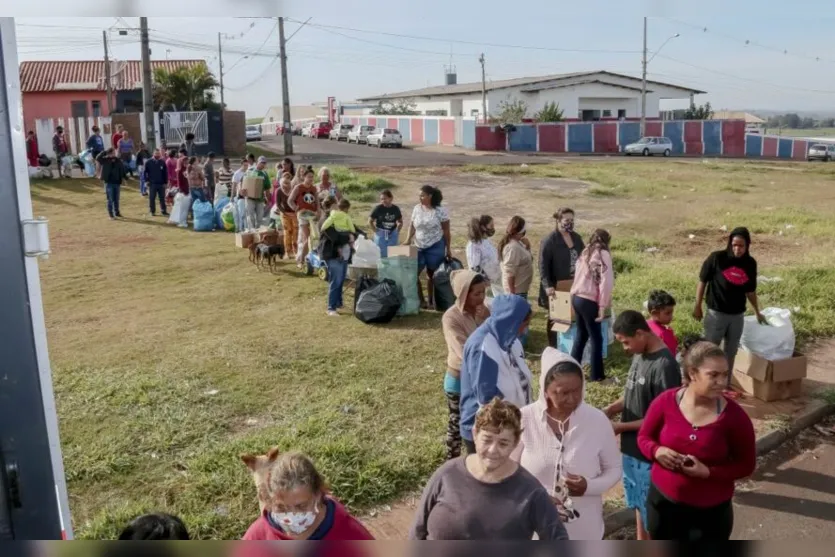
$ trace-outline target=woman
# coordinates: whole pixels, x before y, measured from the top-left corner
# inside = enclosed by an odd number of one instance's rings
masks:
[[[484,275],[490,283],[491,292],[493,297],[503,294],[501,266],[499,253],[490,239],[495,233],[495,228],[493,218],[487,214],[472,219],[468,227],[468,242],[465,249],[468,267],[473,270]]]
[[[707,341],[717,344],[723,343],[725,353],[731,371],[742,334],[747,301],[751,303],[759,322],[764,324],[765,320],[760,311],[756,290],[758,277],[757,262],[750,254],[751,237],[747,228],[740,227],[733,230],[729,236],[726,250],[714,251],[703,263],[700,274],[696,303],[693,315],[698,322],[704,320],[704,334]],[[707,315],[703,313],[702,305],[705,297],[707,293]]]
[[[325,194],[329,197],[336,199],[337,202],[343,198],[335,183],[331,181],[330,172],[327,167],[321,167],[318,173],[319,184],[317,184],[317,195],[321,195]]]
[[[513,458],[536,477],[558,504],[562,516],[566,518],[566,529],[571,540],[602,540],[604,535],[603,494],[619,482],[622,473],[621,454],[611,423],[604,413],[584,402],[584,384],[582,368],[575,360],[551,347],[547,347],[541,357],[540,395],[538,401],[522,409],[522,436]]]
[[[610,234],[605,230],[597,229],[589,239],[589,243],[581,254],[576,264],[576,275],[571,289],[572,303],[576,320],[577,336],[572,346],[571,357],[581,362],[587,342],[591,341],[591,381],[599,382],[605,380],[603,365],[603,344],[601,324],[605,318],[607,309],[611,306],[614,277],[611,254],[609,250]]]
[[[652,462],[651,483],[647,500],[648,531],[653,540],[672,540],[692,542],[729,540],[733,529],[733,499],[736,481],[751,475],[756,467],[756,443],[753,425],[744,410],[735,402],[723,396],[729,373],[729,365],[721,348],[709,342],[699,341],[684,349],[682,367],[685,386],[663,392],[651,404],[638,433],[638,444],[641,451]]]
[[[125,166],[127,173],[132,176],[134,175],[134,169],[131,168],[134,146],[133,139],[129,137],[129,131],[123,130],[121,139],[118,142],[118,150],[119,156]]]
[[[505,235],[500,242],[498,251],[501,255],[502,282],[505,293],[518,295],[526,299],[533,279],[533,261],[530,249],[530,243],[526,236],[526,222],[522,217],[514,216],[509,223]]]
[[[179,158],[177,162],[177,180],[179,191],[185,195],[190,194],[189,190],[188,171],[189,159],[184,148],[179,151]]]
[[[300,165],[297,170],[291,183],[291,186],[294,187],[303,183],[304,181],[304,177],[307,171],[311,171],[311,173],[313,169],[311,165],[304,166],[306,165]]]
[[[434,292],[432,284],[432,277],[443,261],[452,257],[451,248],[451,239],[449,215],[447,209],[441,206],[443,198],[441,190],[429,185],[424,185],[419,191],[419,203],[413,209],[408,237],[403,245],[409,245],[414,241],[418,251],[418,276],[425,268],[427,275],[427,295],[424,299],[423,289],[418,278],[418,291],[422,309],[428,309],[434,306]]]
[[[222,164],[220,168],[217,172],[217,182],[215,194],[215,200],[219,199],[224,196],[229,197],[231,196],[231,185],[234,172],[231,168],[231,163],[230,158],[226,157],[222,159]]]
[[[242,539],[248,541],[291,540],[327,540],[346,541],[373,540],[372,536],[362,524],[348,513],[342,505],[331,497],[322,477],[307,457],[297,453],[287,453],[278,456],[271,468],[267,488],[272,503],[249,528]]]
[[[370,214],[368,224],[374,232],[374,242],[380,249],[380,257],[384,258],[388,256],[388,247],[399,245],[399,234],[403,225],[403,220],[401,211],[399,207],[393,203],[393,195],[391,191],[387,189],[380,192],[380,204],[375,207]]]
[[[534,477],[510,458],[520,439],[521,429],[519,409],[512,404],[495,398],[479,411],[475,424],[476,451],[465,458],[450,460],[434,473],[424,491],[409,538],[415,540],[530,540],[535,533],[540,540],[567,540],[568,536],[553,503],[546,492]]]
[[[574,231],[575,213],[571,208],[560,208],[553,216],[556,222],[556,230],[550,233],[542,242],[540,251],[539,268],[541,277],[538,302],[540,307],[549,309],[549,298],[554,295],[559,282],[564,281],[573,281],[575,274],[576,263],[585,246],[581,237]],[[554,323],[549,317],[547,324],[548,337],[550,346],[557,347],[557,333],[552,330]]]
[[[316,187],[313,183],[314,173],[311,167],[304,169],[304,182],[292,188],[288,201],[289,206],[296,211],[299,229],[298,236],[298,245],[296,259],[298,268],[302,269],[304,259],[309,248],[308,243],[312,240],[318,240],[318,228],[316,227],[321,211],[316,195]]]
[[[444,381],[444,389],[447,398],[449,414],[447,437],[447,459],[457,458],[461,451],[460,418],[460,373],[465,343],[471,334],[489,317],[490,313],[484,303],[486,290],[489,284],[484,276],[473,271],[460,270],[451,272],[452,289],[456,297],[456,303],[446,311],[442,318],[442,327],[448,351],[447,358],[447,370]]]
[[[528,327],[532,312],[529,303],[519,296],[501,295],[493,301],[490,317],[467,339],[464,348],[461,371],[461,435],[465,446],[471,455],[474,450],[472,429],[478,409],[497,396],[522,408],[531,402],[531,374],[524,357],[524,351],[519,339]]]
[[[189,189],[193,203],[197,201],[206,201],[206,195],[204,190],[205,176],[202,167],[198,162],[196,157],[192,156],[188,160],[186,171]]]
[[[28,166],[36,168],[40,168],[39,159],[39,151],[37,138],[33,130],[27,131],[26,148]]]
[[[343,309],[343,288],[346,277],[351,256],[351,245],[354,239],[356,230],[349,218],[347,223],[354,231],[341,228],[334,218],[327,218],[321,228],[322,240],[318,247],[318,254],[322,261],[327,265],[329,286],[327,308],[327,316],[332,317],[339,317],[338,310]],[[330,215],[332,209],[336,209],[337,205],[333,198],[328,198],[323,205],[323,213]],[[343,202],[350,207],[347,200]]]
[[[289,157],[285,157],[281,163],[281,169],[282,171],[280,175],[283,176],[284,173],[289,173],[290,175],[291,181],[296,174],[296,170],[295,165]]]
[[[275,194],[274,205],[279,213],[281,220],[284,233],[284,242],[286,257],[295,259],[297,250],[298,226],[298,222],[295,211],[289,202],[289,197],[292,190],[291,184],[292,176],[289,172],[285,172],[275,189]]]

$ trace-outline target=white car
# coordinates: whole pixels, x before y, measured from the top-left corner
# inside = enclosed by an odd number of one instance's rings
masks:
[[[246,141],[261,141],[262,139],[260,128],[257,126],[251,125],[246,127]]]
[[[376,146],[380,148],[388,146],[389,147],[402,147],[402,137],[399,131],[395,129],[385,128],[381,128],[368,135],[366,139],[368,146]]]
[[[666,137],[643,137],[638,142],[626,145],[623,152],[626,156],[635,155],[651,156],[656,154],[668,157],[672,152],[673,146],[671,140]]]
[[[301,136],[304,137],[311,137],[311,132],[315,124],[308,124],[304,126],[303,126],[301,130]]]
[[[329,133],[329,140],[335,140],[340,141],[345,140],[347,141],[349,133],[354,127],[352,124],[337,124]]]
[[[358,144],[362,143],[366,143],[366,139],[369,134],[375,132],[375,126],[370,126],[364,125],[362,126],[354,127],[348,134],[347,138],[347,142],[350,143],[354,142]]]

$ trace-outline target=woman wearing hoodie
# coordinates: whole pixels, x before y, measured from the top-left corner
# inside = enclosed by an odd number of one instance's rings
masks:
[[[591,342],[591,381],[599,382],[605,379],[603,364],[603,344],[601,323],[605,318],[606,311],[611,306],[614,278],[612,259],[609,249],[610,235],[606,230],[597,229],[590,238],[588,244],[577,261],[575,278],[571,291],[573,309],[576,317],[577,335],[572,347],[571,356],[577,361],[581,361],[587,342]]]
[[[713,252],[704,262],[700,272],[696,303],[693,315],[698,322],[704,320],[704,336],[706,340],[718,345],[724,342],[724,349],[729,365],[729,369],[733,370],[734,361],[743,330],[746,302],[750,302],[760,323],[764,323],[765,319],[760,312],[756,291],[757,285],[757,262],[750,254],[751,237],[747,228],[739,227],[730,232],[726,249]],[[702,305],[706,295],[708,314],[703,313]]]
[[[584,383],[582,370],[577,361],[549,346],[541,356],[540,399],[522,409],[522,436],[513,458],[538,479],[554,500],[566,522],[566,529],[571,540],[602,540],[604,533],[603,504],[602,495],[620,481],[622,470],[620,450],[610,422],[604,413],[584,402]]]
[[[490,313],[484,302],[487,288],[489,284],[484,276],[476,272],[468,270],[457,270],[450,275],[453,291],[456,297],[456,303],[445,312],[442,319],[443,331],[448,350],[447,363],[447,370],[444,381],[444,390],[448,401],[449,415],[447,438],[447,459],[457,458],[461,451],[460,418],[460,408],[461,388],[460,373],[465,343],[471,334],[489,317]]]
[[[517,295],[500,295],[493,300],[490,317],[476,329],[465,344],[461,369],[461,437],[470,455],[476,450],[473,441],[473,426],[478,409],[497,397],[510,402],[520,408],[531,402],[531,373],[526,363],[520,338],[528,328],[532,313],[531,307],[527,301]]]

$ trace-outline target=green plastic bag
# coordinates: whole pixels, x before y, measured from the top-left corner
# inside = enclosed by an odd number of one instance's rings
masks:
[[[420,302],[417,285],[418,275],[418,264],[416,259],[401,257],[394,257],[392,258],[381,258],[378,262],[378,280],[389,279],[395,282],[402,290],[405,300],[401,305],[398,315],[415,315],[419,313],[420,309]]]

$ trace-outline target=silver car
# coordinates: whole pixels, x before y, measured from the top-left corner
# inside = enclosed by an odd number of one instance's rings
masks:
[[[246,126],[246,141],[261,141],[262,137],[260,127],[252,125],[248,125],[250,126]]]
[[[340,141],[345,140],[347,141],[349,132],[355,127],[351,124],[337,124],[329,133],[329,140],[335,140]]]
[[[380,148],[385,147],[402,147],[402,137],[399,131],[395,129],[385,128],[380,128],[367,136],[366,140],[368,146],[373,146],[375,145]]]
[[[624,147],[624,154],[628,156],[635,155],[651,156],[652,155],[662,155],[666,157],[671,155],[673,146],[671,140],[665,137],[643,137],[638,142],[630,144]]]
[[[808,149],[807,156],[807,161],[819,160],[821,161],[828,162],[835,159],[835,144],[814,144]]]
[[[348,133],[347,140],[348,144],[353,142],[358,144],[362,143],[366,143],[367,136],[375,131],[375,127],[364,125],[356,127]]]

